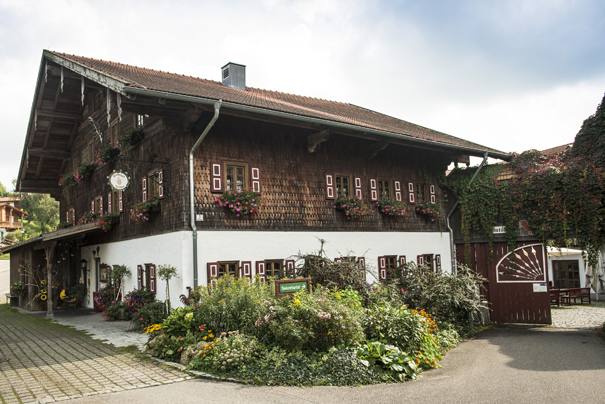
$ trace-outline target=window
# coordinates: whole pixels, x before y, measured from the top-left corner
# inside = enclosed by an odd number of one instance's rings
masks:
[[[248,181],[248,169],[247,164],[241,163],[225,163],[225,190],[242,190],[247,187]]]
[[[76,170],[79,166],[79,159],[77,155],[75,155],[72,159],[72,172]]]
[[[149,197],[158,197],[159,195],[159,182],[158,180],[159,172],[157,169],[149,172],[148,173],[148,187]]]
[[[140,127],[144,127],[145,120],[145,116],[143,115],[136,115],[135,118],[135,125],[137,128]]]
[[[273,276],[276,280],[283,279],[284,277],[284,271],[283,260],[270,260],[266,261],[266,276],[269,277]]]
[[[424,261],[424,265],[427,269],[429,271],[434,272],[435,268],[434,267],[434,263],[433,254],[425,254],[423,255]]]
[[[224,275],[231,275],[235,277],[239,277],[239,263],[240,262],[237,261],[233,262],[219,262],[218,265],[218,276],[219,278]]]
[[[423,184],[415,184],[416,190],[416,202],[419,203],[423,203],[427,201],[426,198],[426,186]]]
[[[338,175],[338,173],[335,177],[336,192],[337,196],[341,195],[347,197],[351,196],[350,187],[350,177],[346,176]]]
[[[103,198],[102,196],[98,196],[96,197],[95,197],[93,205],[91,206],[91,210],[94,212],[103,213]]]
[[[391,194],[390,180],[378,180],[378,197],[379,199],[388,198],[392,195]]]
[[[553,270],[554,282],[555,288],[577,288],[581,287],[580,283],[579,268],[579,264],[578,260],[553,260]]]
[[[387,270],[391,270],[397,268],[397,256],[385,256],[386,260],[386,268]]]

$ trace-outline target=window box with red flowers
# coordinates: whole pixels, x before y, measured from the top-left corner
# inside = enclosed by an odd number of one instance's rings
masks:
[[[426,203],[421,203],[416,206],[416,212],[421,215],[426,217],[426,218],[431,220],[431,222],[437,220],[439,221],[443,219],[443,216],[438,206],[434,203],[430,203],[424,202]]]
[[[162,209],[160,203],[158,196],[150,198],[146,201],[135,204],[131,207],[130,214],[130,218],[132,222],[139,223],[143,223],[147,222],[150,218],[151,213],[158,212]]]
[[[347,197],[349,196],[341,195],[339,194],[334,203],[334,209],[343,211],[348,219],[358,219],[370,213],[370,209],[364,204],[362,199],[357,196]]]
[[[398,201],[394,198],[386,197],[376,202],[377,205],[381,213],[388,216],[397,216],[401,217],[404,216],[408,216],[409,210],[407,206],[404,202]]]
[[[226,191],[220,196],[215,199],[215,202],[221,206],[229,209],[239,217],[256,212],[260,208],[260,204],[262,201],[262,193],[249,188],[245,188],[242,190],[230,190]]]

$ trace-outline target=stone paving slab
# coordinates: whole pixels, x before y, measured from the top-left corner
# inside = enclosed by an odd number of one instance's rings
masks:
[[[7,403],[53,402],[91,395],[172,383],[192,378],[177,369],[137,357],[134,353],[122,351],[117,348],[93,339],[81,332],[37,316],[22,314],[4,304],[0,304],[0,371],[0,402]]]
[[[605,322],[605,296],[599,295],[600,301],[592,300],[590,305],[586,304],[556,307],[551,305],[552,326],[559,328],[592,329],[600,329]]]

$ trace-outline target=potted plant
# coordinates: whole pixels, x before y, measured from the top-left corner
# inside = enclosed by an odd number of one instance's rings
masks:
[[[434,203],[425,202],[417,204],[415,209],[417,213],[424,216],[432,221],[439,220],[443,219],[443,216],[438,206]]]
[[[78,184],[84,181],[89,179],[91,177],[93,170],[89,164],[82,163],[73,173],[73,177],[74,181]]]
[[[409,214],[407,205],[403,202],[399,201],[393,198],[387,197],[376,202],[379,209],[384,215],[391,216],[406,216]]]
[[[138,223],[142,223],[148,221],[150,217],[150,213],[155,212],[160,210],[159,198],[157,196],[151,198],[144,202],[140,202],[132,206],[130,212],[130,218],[132,222]]]
[[[128,144],[131,145],[135,145],[144,139],[144,129],[142,126],[138,126],[135,128],[131,128],[122,133],[118,138],[118,147]]]
[[[11,287],[11,306],[20,306],[19,301],[20,299],[25,297],[27,293],[27,285],[23,282],[15,282]]]
[[[95,162],[100,166],[104,166],[114,158],[120,154],[120,150],[118,141],[115,141],[113,145],[110,143],[98,149],[95,153]]]
[[[365,215],[370,214],[370,209],[364,204],[362,199],[357,196],[353,196],[349,197],[344,195],[339,194],[336,199],[334,203],[334,208],[337,210],[343,210],[348,220],[350,218],[356,219],[361,218]]]
[[[262,197],[262,193],[249,188],[245,188],[242,190],[230,190],[226,191],[219,197],[215,198],[215,202],[221,206],[229,209],[236,214],[236,217],[238,217],[256,212],[259,208]]]

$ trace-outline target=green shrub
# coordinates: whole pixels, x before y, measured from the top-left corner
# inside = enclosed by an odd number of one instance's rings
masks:
[[[121,296],[119,293],[116,300],[115,295],[118,290],[109,283],[99,289],[95,296],[94,300],[97,305],[104,311],[109,306],[114,305],[117,301],[121,300]]]
[[[126,294],[124,298],[125,310],[129,319],[132,319],[138,311],[139,311],[148,304],[155,300],[155,295],[151,293],[149,289],[142,287],[144,288],[134,290]]]
[[[371,342],[367,341],[356,350],[357,356],[364,365],[371,367],[384,376],[387,380],[391,379],[397,381],[403,381],[406,379],[415,379],[416,375],[417,367],[413,360],[411,359],[397,347],[392,345],[387,345],[377,341]]]
[[[484,279],[465,266],[459,264],[457,275],[441,274],[419,268],[413,262],[400,267],[405,271],[395,271],[393,276],[389,277],[388,282],[395,286],[401,293],[403,302],[410,308],[423,309],[432,314],[435,321],[451,323],[466,329],[472,327],[480,318],[480,310],[483,305],[480,300],[479,289]]]
[[[196,339],[191,332],[184,336],[178,336],[163,334],[160,336],[153,349],[154,355],[162,359],[173,361],[179,361],[181,353],[187,346],[197,343]]]
[[[205,350],[203,354],[196,356],[188,366],[191,369],[204,371],[216,374],[240,373],[245,371],[247,365],[256,361],[260,351],[260,346],[257,339],[250,336],[246,336],[235,331],[231,331],[221,338],[216,340],[212,345],[212,349]]]
[[[105,317],[107,321],[128,320],[129,316],[127,312],[127,309],[123,302],[119,301],[111,305],[105,307],[103,313],[103,317]]]
[[[184,337],[189,333],[193,333],[198,330],[199,326],[202,325],[194,321],[194,314],[195,308],[190,306],[183,307],[174,309],[166,319],[162,322],[162,329],[165,334],[169,336],[180,337]]]
[[[143,307],[133,316],[132,323],[136,332],[145,332],[146,328],[154,324],[161,324],[167,317],[165,306],[164,302],[156,301],[147,304]]]

